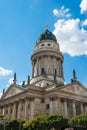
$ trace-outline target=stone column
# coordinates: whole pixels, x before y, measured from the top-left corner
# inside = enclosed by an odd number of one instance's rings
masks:
[[[54,98],[52,97],[50,97],[50,114],[53,114],[53,104]]]
[[[16,102],[14,102],[13,105],[13,109],[12,118],[16,118]]]
[[[59,114],[59,101],[58,97],[54,97],[53,108],[53,113],[57,114],[58,112]]]
[[[67,106],[67,102],[68,101],[64,100],[64,114],[67,118],[68,115]]]
[[[87,103],[85,103],[84,106],[84,112],[87,113]]]
[[[39,75],[39,58],[37,58],[37,75]]]
[[[41,113],[42,115],[45,114],[46,107],[45,103],[45,99],[43,98],[41,98]]]
[[[25,120],[29,119],[28,115],[29,117],[28,109],[28,105],[29,99],[27,98],[25,98],[25,105],[24,118]]]
[[[8,118],[10,118],[11,114],[10,112],[11,108],[10,104],[8,104]]]
[[[52,100],[50,100],[50,114],[52,114]]]
[[[76,105],[74,100],[73,103],[73,116],[76,116]]]
[[[34,103],[34,98],[30,98],[30,119],[33,119],[34,117],[34,106],[35,108]]]
[[[18,104],[18,117],[16,118],[21,119],[21,111],[22,101],[20,100]]]
[[[34,76],[34,61],[32,61],[32,79]]]
[[[61,78],[61,60],[59,60],[59,75]]]
[[[61,61],[61,76],[64,77],[63,74],[63,61]]]
[[[5,115],[5,106],[3,106],[2,115]]]
[[[82,102],[80,105],[81,110],[81,114],[83,114],[84,113],[83,104]]]

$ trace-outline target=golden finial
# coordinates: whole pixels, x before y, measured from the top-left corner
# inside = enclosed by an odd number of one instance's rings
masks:
[[[48,30],[48,24],[46,24],[46,30]]]

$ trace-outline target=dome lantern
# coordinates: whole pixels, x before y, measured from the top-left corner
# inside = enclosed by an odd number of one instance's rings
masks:
[[[57,42],[57,40],[54,34],[48,30],[48,25],[46,25],[46,29],[43,33],[42,32],[38,38],[37,43],[37,44],[42,41],[45,40],[52,40],[56,42]]]

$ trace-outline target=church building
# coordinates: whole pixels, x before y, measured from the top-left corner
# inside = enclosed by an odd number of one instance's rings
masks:
[[[31,79],[28,75],[27,85],[23,81],[22,85],[18,85],[16,81],[16,73],[14,74],[14,78],[13,83],[9,86],[7,90],[3,92],[3,94],[0,100],[0,114],[4,115],[8,118],[13,118],[27,120],[33,119],[39,115],[52,114],[62,114],[67,117],[72,117],[87,112],[87,88],[82,85],[77,79],[75,70],[73,70],[73,76],[71,82],[68,84],[64,84],[64,75],[63,64],[64,58],[62,52],[60,51],[59,44],[56,39],[55,35],[46,28],[44,32],[40,34],[36,43],[35,48],[33,52],[31,57],[32,65],[32,75]]]

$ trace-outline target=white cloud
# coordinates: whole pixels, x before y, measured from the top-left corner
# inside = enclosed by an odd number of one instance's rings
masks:
[[[87,19],[85,19],[82,24],[82,26],[87,26]]]
[[[81,29],[79,26],[81,23],[80,19],[76,18],[78,19],[70,19],[66,20],[64,19],[60,19],[56,22],[54,26],[55,28],[53,32],[55,34],[60,45],[61,51],[65,53],[67,53],[72,56],[74,56],[85,55],[83,54],[87,55],[87,31],[82,27]]]
[[[0,88],[0,99],[2,95],[2,90]]]
[[[8,82],[8,85],[11,85],[13,82],[13,78],[10,78]]]
[[[56,8],[55,10],[54,8],[53,13],[55,16],[58,16],[59,12]]]
[[[12,74],[12,70],[8,70],[2,67],[0,67],[0,76],[8,76],[6,75]]]
[[[80,6],[81,10],[81,14],[85,13],[86,11],[87,13],[87,0],[82,0]]]
[[[69,9],[67,8],[66,10],[63,5],[58,11],[58,9],[54,9],[53,12],[54,15],[58,17],[70,17],[72,15],[69,13]]]

